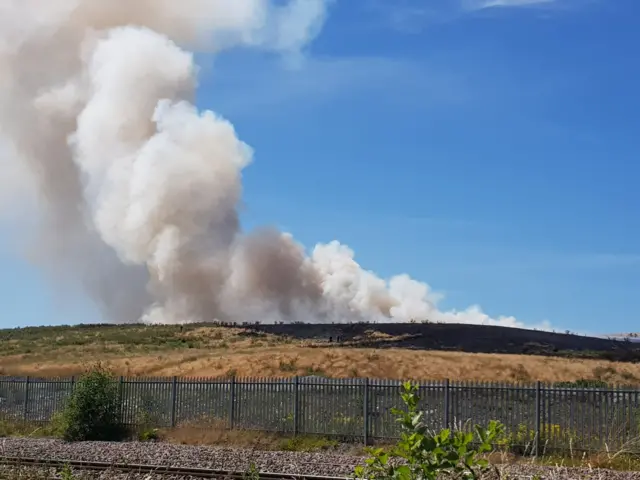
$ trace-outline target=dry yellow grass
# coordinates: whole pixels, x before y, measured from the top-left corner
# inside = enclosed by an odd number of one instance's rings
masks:
[[[101,360],[119,375],[136,376],[174,376],[215,377],[229,375],[245,377],[282,377],[298,375],[320,375],[340,378],[356,376],[391,379],[419,379],[476,381],[528,382],[537,380],[546,382],[569,381],[580,379],[599,379],[611,383],[640,384],[640,365],[599,360],[561,358],[537,356],[405,350],[407,349],[379,349],[315,347],[290,344],[256,345],[244,340],[229,346],[204,349],[172,350],[150,354],[138,353],[134,354],[116,349],[104,352],[92,347],[73,348],[65,347],[45,356],[37,354],[24,354],[0,357],[0,370],[7,375],[64,376],[80,373],[89,362]]]
[[[167,443],[194,445],[223,446],[232,446],[255,450],[300,451],[314,451],[331,449],[337,446],[340,442],[325,437],[317,436],[293,436],[280,433],[262,432],[242,430],[230,430],[224,422],[218,422],[205,419],[194,423],[181,425],[175,428],[159,429],[159,439]],[[356,453],[361,453],[362,448],[356,445],[350,449]]]
[[[128,326],[55,327],[15,330],[0,330],[0,375],[67,376],[82,373],[88,364],[99,360],[113,369],[116,374],[131,376],[175,376],[214,377],[234,375],[241,377],[282,377],[298,375],[318,375],[337,378],[360,377],[395,379],[519,382],[545,381],[552,382],[586,379],[602,380],[614,384],[640,384],[640,364],[591,359],[529,355],[480,353],[394,348],[362,348],[357,345],[371,340],[392,342],[402,337],[391,338],[371,329],[343,344],[329,343],[327,338],[301,340],[243,329],[214,326]]]

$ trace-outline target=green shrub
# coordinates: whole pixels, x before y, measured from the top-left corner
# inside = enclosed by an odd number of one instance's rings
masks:
[[[144,428],[139,432],[138,436],[138,440],[142,442],[151,442],[156,441],[160,439],[160,434],[158,428]]]
[[[65,464],[61,470],[59,475],[61,480],[75,480],[76,478],[71,468],[68,464]]]
[[[371,456],[366,461],[364,466],[357,467],[354,473],[355,478],[374,480],[435,480],[441,477],[460,480],[472,480],[480,478],[489,468],[489,462],[479,455],[492,451],[492,444],[503,433],[503,425],[493,420],[486,429],[476,426],[475,434],[445,429],[437,433],[429,432],[422,420],[423,413],[418,410],[417,388],[409,383],[404,383],[402,397],[407,409],[406,411],[393,409],[402,428],[401,439],[388,453],[381,449],[367,449]],[[389,461],[392,457],[405,461],[401,464],[393,465]]]
[[[575,381],[570,381],[556,382],[552,385],[557,388],[575,388],[579,389],[596,388],[607,389],[612,387],[606,381],[595,379],[586,379],[582,378]]]
[[[243,474],[243,480],[259,480],[260,478],[260,472],[255,463],[251,462],[248,468]]]
[[[128,431],[121,421],[121,398],[119,385],[109,371],[98,365],[87,372],[79,379],[62,413],[62,437],[67,441],[117,441],[125,439],[128,435]]]

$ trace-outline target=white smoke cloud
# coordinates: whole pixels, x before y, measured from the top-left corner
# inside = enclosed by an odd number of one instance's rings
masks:
[[[424,320],[521,326],[513,317],[488,318],[477,306],[461,312],[441,312],[437,306],[439,298],[427,286],[402,274],[386,281],[356,264],[353,251],[337,242],[317,246],[309,257],[290,235],[269,229],[242,235],[236,210],[242,194],[242,170],[251,163],[253,151],[238,138],[232,125],[211,111],[198,112],[192,103],[197,87],[197,69],[188,48],[214,52],[237,46],[267,49],[298,56],[320,31],[327,14],[328,0],[294,0],[284,5],[262,0],[47,0],[6,0],[0,7],[0,130],[7,146],[1,153],[4,172],[30,172],[30,182],[11,185],[18,173],[2,176],[5,205],[14,210],[24,190],[38,193],[38,221],[33,243],[33,255],[57,281],[79,280],[110,321],[186,322],[193,321],[392,321]]]

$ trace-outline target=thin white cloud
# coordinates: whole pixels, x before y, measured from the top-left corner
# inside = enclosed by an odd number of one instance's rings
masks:
[[[480,10],[489,8],[512,7],[526,7],[548,5],[556,2],[556,0],[473,0],[471,1],[465,1],[466,7],[472,10]]]
[[[499,9],[523,9],[528,8],[549,9],[553,8],[563,9],[583,5],[592,0],[454,0],[435,0],[428,2],[416,0],[399,0],[392,2],[380,0],[369,0],[364,8],[365,12],[375,15],[376,23],[382,22],[385,26],[401,33],[410,34],[420,33],[432,24],[440,24],[454,21],[466,15],[478,12]]]
[[[261,57],[249,57],[235,56],[220,60],[202,81],[207,87],[199,95],[199,103],[231,116],[249,114],[255,117],[263,112],[273,118],[273,110],[258,107],[278,107],[280,112],[286,107],[287,115],[291,113],[291,109],[303,109],[348,97],[367,95],[376,96],[384,95],[382,101],[388,104],[407,105],[413,108],[428,105],[455,105],[467,101],[469,86],[465,77],[448,68],[431,66],[409,60],[384,57],[307,57],[299,69],[292,70],[284,68],[272,59]],[[254,71],[261,71],[260,83],[256,83],[250,73]]]
[[[398,0],[391,2],[384,0],[369,0],[363,3],[364,13],[371,15],[372,21],[378,27],[390,28],[396,31],[407,34],[416,34],[422,32],[427,25],[443,23],[456,19],[462,13],[458,1],[444,0],[434,0],[427,2],[420,0]]]

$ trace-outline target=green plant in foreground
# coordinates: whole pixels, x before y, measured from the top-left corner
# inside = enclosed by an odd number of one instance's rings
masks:
[[[112,374],[101,366],[97,365],[82,376],[77,383],[62,413],[62,437],[68,441],[115,441],[127,438],[128,432],[121,420],[121,402],[120,389]]]
[[[370,456],[363,466],[356,467],[354,474],[355,478],[373,480],[433,480],[444,477],[459,480],[476,480],[490,468],[488,461],[479,456],[492,450],[492,443],[503,433],[503,425],[496,421],[490,422],[487,428],[475,427],[475,434],[445,429],[437,433],[430,432],[422,420],[423,414],[418,408],[419,399],[416,387],[409,383],[403,385],[402,399],[406,406],[407,410],[392,410],[402,428],[401,438],[388,454],[382,449],[367,449]],[[404,460],[405,464],[393,465],[388,461],[394,457]]]
[[[243,475],[243,480],[259,480],[260,476],[260,472],[254,462],[251,462],[247,470]]]
[[[151,442],[156,441],[160,439],[160,434],[158,428],[145,428],[139,432],[138,436],[138,440],[142,442]]]
[[[61,470],[60,473],[60,479],[63,480],[75,480],[76,477],[75,477],[71,468],[68,464],[65,464]]]

